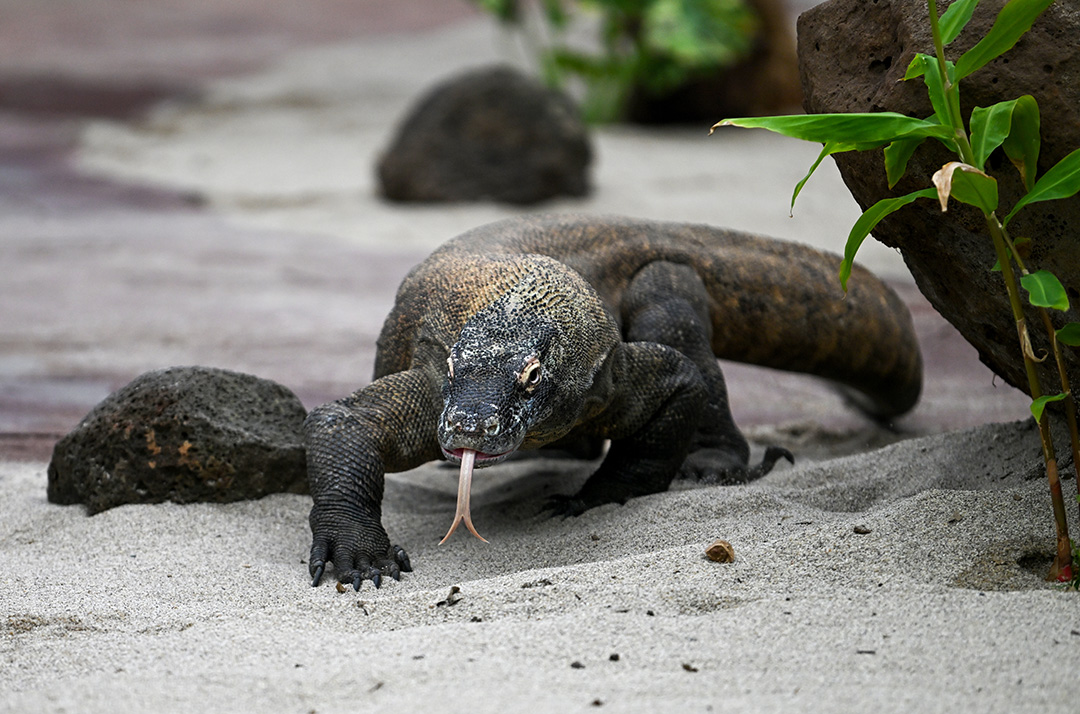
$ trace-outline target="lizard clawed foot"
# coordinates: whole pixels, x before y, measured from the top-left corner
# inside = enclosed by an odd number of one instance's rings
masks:
[[[322,580],[329,562],[333,564],[339,582],[350,584],[358,591],[364,580],[371,580],[376,587],[381,586],[383,576],[389,576],[399,581],[403,572],[412,572],[412,567],[408,555],[400,546],[390,545],[380,525],[377,529],[365,528],[358,522],[332,524],[323,514],[313,509],[312,521],[314,537],[309,560],[309,571],[312,587],[318,586]]]
[[[717,457],[710,453],[711,449],[704,449],[691,453],[680,470],[680,478],[691,479],[706,484],[733,485],[748,483],[763,477],[771,471],[780,459],[785,459],[794,465],[794,457],[790,451],[785,448],[777,446],[768,446],[760,463],[753,466],[731,463],[731,455],[725,451]]]
[[[588,502],[579,495],[573,495],[557,494],[549,497],[541,509],[541,513],[545,513],[553,517],[565,518],[578,516],[594,507],[601,505],[606,502]],[[624,500],[605,501],[607,502],[624,503]]]
[[[339,582],[351,584],[355,591],[359,591],[364,580],[370,580],[376,588],[381,588],[382,578],[387,575],[400,582],[402,572],[412,572],[412,567],[408,555],[401,547],[394,545],[390,550],[386,558],[378,559],[375,564],[360,562],[353,568],[339,573],[338,578]],[[310,567],[313,587],[318,586],[325,571],[325,562],[312,560]]]

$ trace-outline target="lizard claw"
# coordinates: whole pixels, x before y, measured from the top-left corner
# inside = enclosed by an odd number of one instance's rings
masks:
[[[773,445],[767,447],[761,463],[751,469],[754,479],[762,477],[770,472],[778,461],[782,458],[787,460],[791,464],[795,464],[795,459],[792,453],[788,449]]]
[[[400,572],[412,572],[413,569],[409,557],[402,547],[396,545],[392,547],[394,559],[398,566],[399,570],[394,577],[400,580]]]
[[[547,513],[552,517],[560,517],[564,518],[580,515],[586,511],[588,507],[583,500],[574,496],[564,495],[559,494],[549,497],[543,507],[542,505],[541,512]]]
[[[370,580],[377,589],[382,587],[383,576],[389,576],[395,580],[400,581],[402,572],[412,572],[412,567],[408,556],[402,547],[394,545],[390,548],[387,557],[376,560],[376,564],[367,564],[361,563],[357,568],[342,575],[340,579],[344,582],[350,582],[354,590],[359,591],[364,580]]]
[[[702,449],[690,454],[680,469],[679,477],[697,481],[702,484],[717,485],[730,485],[745,484],[761,478],[771,472],[777,462],[783,458],[794,464],[794,457],[790,451],[785,448],[777,446],[768,446],[760,463],[752,466],[733,460],[729,453],[714,449]]]
[[[311,583],[312,587],[318,587],[325,570],[325,562],[311,562],[310,572],[312,577],[312,581]]]

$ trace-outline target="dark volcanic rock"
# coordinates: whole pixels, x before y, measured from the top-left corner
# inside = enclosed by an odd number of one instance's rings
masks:
[[[489,200],[514,204],[530,204],[562,196],[584,196],[589,190],[587,170],[592,154],[588,136],[577,107],[568,97],[511,68],[497,67],[471,71],[438,85],[415,106],[401,122],[397,136],[379,163],[378,172],[383,195],[390,200],[439,202]]]
[[[254,498],[277,492],[306,493],[306,469],[301,430],[306,412],[299,399],[283,386],[250,375],[204,367],[179,367],[145,373],[98,404],[74,429],[56,444],[48,471],[48,500],[61,504],[85,503],[91,514],[127,503],[154,503],[169,500],[181,503],[201,501],[223,502]]]
[[[900,81],[916,52],[934,54],[925,0],[832,0],[803,13],[798,24],[800,70],[808,113],[892,111],[925,118],[933,113],[922,80]],[[873,235],[884,244],[900,249],[919,287],[936,309],[976,347],[982,360],[1010,383],[1028,391],[1015,328],[1000,275],[989,271],[996,259],[982,216],[974,209],[951,202],[948,213],[942,215],[936,202],[918,201],[881,222]],[[1031,94],[1037,99],[1042,115],[1042,149],[1039,160],[1039,175],[1080,145],[1080,10],[1076,2],[1054,2],[1012,50],[961,81],[962,110],[968,117],[972,108]],[[1054,271],[1067,288],[1074,310],[1053,316],[1059,323],[1080,320],[1080,197],[1029,205],[1009,224],[1012,236],[1032,239],[1029,270],[1044,268]],[[936,142],[926,141],[910,162],[906,177],[891,192],[887,187],[881,151],[838,154],[835,160],[850,191],[864,209],[882,198],[931,186],[931,175],[953,157]],[[954,61],[988,31],[1005,0],[988,0],[979,4],[970,25],[945,54]],[[1004,215],[1023,193],[1018,175],[999,148],[988,160],[989,172],[999,181],[1000,215]],[[1048,348],[1040,320],[1032,312],[1027,317],[1037,352]],[[1057,391],[1058,381],[1052,358],[1042,364],[1041,373],[1046,392]],[[1075,349],[1064,347],[1072,384],[1080,383],[1080,356]]]

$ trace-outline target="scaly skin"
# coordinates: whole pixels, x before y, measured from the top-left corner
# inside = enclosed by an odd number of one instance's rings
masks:
[[[714,483],[744,482],[764,475],[786,451],[770,447],[762,464],[750,466],[748,446],[732,419],[718,357],[818,375],[846,386],[862,408],[879,419],[897,416],[914,406],[921,388],[921,360],[909,313],[895,294],[865,270],[855,269],[846,298],[839,290],[836,277],[839,258],[803,246],[709,227],[616,218],[559,215],[509,219],[478,228],[444,244],[405,278],[379,338],[374,382],[350,396],[313,410],[304,424],[312,499],[310,573],[316,586],[331,561],[338,580],[355,585],[412,570],[404,550],[392,544],[380,522],[384,473],[409,469],[441,457],[456,462],[473,450],[477,469],[499,462],[514,450],[544,447],[563,439],[612,440],[606,458],[577,494],[556,498],[549,506],[556,513],[573,516],[599,505],[666,490],[678,472]]]

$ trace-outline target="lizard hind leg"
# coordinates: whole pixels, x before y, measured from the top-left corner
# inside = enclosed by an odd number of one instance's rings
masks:
[[[724,376],[711,348],[712,330],[709,312],[709,297],[704,283],[691,266],[659,260],[646,266],[631,281],[622,303],[623,334],[627,341],[655,342],[674,348],[691,360],[701,373],[708,395],[704,413],[692,442],[691,451],[679,469],[679,476],[709,483],[742,483],[757,479],[768,473],[781,457],[793,462],[793,456],[785,449],[769,446],[761,463],[751,466],[749,445],[735,423],[730,408]]]

